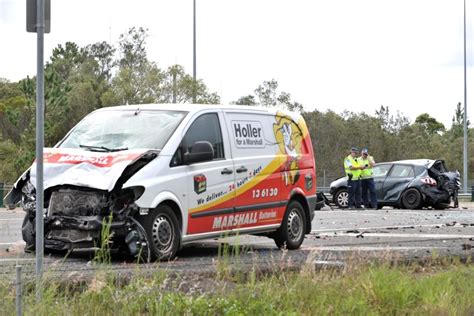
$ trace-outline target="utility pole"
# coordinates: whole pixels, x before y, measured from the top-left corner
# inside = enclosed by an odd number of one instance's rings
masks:
[[[193,0],[193,77],[194,81],[193,98],[193,103],[196,103],[196,92],[197,94],[196,87],[196,79],[197,81],[196,74],[196,0]]]
[[[467,87],[466,64],[466,0],[464,0],[464,118],[464,126],[463,149],[463,180],[464,193],[467,194],[468,192],[468,171],[467,152],[468,148],[467,147],[467,140],[468,136],[467,131]]]
[[[44,245],[44,202],[43,179],[43,158],[44,136],[44,41],[44,33],[50,33],[50,15],[51,9],[50,0],[27,0],[27,12],[26,24],[27,32],[37,32],[37,67],[36,90],[36,185],[36,238],[35,242],[36,262],[35,270],[36,272],[36,297],[37,303],[42,299],[42,279],[43,267]]]

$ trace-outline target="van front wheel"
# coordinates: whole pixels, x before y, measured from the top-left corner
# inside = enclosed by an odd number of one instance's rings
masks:
[[[306,226],[306,221],[305,214],[303,208],[299,202],[295,201],[291,201],[288,206],[281,226],[275,233],[274,238],[276,244],[278,248],[294,249],[298,249],[303,242],[305,236]]]
[[[151,210],[149,214],[141,218],[140,221],[145,229],[147,236],[152,261],[153,260],[169,260],[174,257],[179,247],[180,241],[180,230],[178,225],[178,221],[171,207],[167,205],[160,205],[155,209]]]

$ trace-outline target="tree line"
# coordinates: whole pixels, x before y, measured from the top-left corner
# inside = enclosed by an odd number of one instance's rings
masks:
[[[117,46],[104,42],[100,42],[81,47],[70,41],[53,49],[51,57],[45,64],[45,146],[52,147],[85,115],[98,108],[126,104],[164,103],[185,103],[220,104],[219,94],[210,91],[202,80],[195,80],[179,65],[173,65],[165,69],[160,69],[157,64],[149,59],[146,51],[147,29],[133,27],[119,37]],[[351,146],[368,147],[377,161],[421,158],[444,159],[449,169],[463,170],[463,125],[464,113],[460,103],[454,106],[452,125],[448,128],[426,113],[420,114],[412,124],[401,112],[392,114],[388,106],[382,106],[373,114],[348,112],[338,113],[331,111],[304,111],[304,105],[291,99],[291,94],[280,90],[274,79],[262,82],[253,92],[236,99],[233,104],[277,106],[300,112],[305,118],[312,138],[317,164],[318,180],[325,174],[329,181],[343,175],[342,161]],[[0,182],[12,183],[33,161],[35,153],[35,122],[36,78],[27,77],[17,82],[0,79]],[[473,141],[469,140],[468,168],[470,172],[469,180],[474,173]]]

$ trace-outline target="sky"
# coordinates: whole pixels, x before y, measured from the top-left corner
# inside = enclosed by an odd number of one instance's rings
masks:
[[[279,90],[290,93],[293,101],[301,102],[306,110],[333,111],[340,114],[345,110],[372,115],[382,106],[388,106],[392,114],[401,113],[413,122],[418,115],[426,112],[449,128],[458,102],[464,103],[463,0],[196,0],[197,64],[197,77],[203,80],[211,92],[218,92],[223,103],[228,103],[251,93],[264,81],[275,79],[279,84]],[[193,0],[80,0],[51,0],[51,33],[45,34],[44,55],[47,62],[53,48],[70,40],[82,47],[103,40],[116,45],[120,35],[133,26],[148,28],[147,50],[149,59],[164,69],[174,64],[181,64],[190,75],[193,71]],[[14,82],[36,74],[36,33],[26,33],[26,0],[0,0],[0,76]],[[474,0],[466,0],[467,32],[467,113],[472,122],[474,100],[473,39]]]

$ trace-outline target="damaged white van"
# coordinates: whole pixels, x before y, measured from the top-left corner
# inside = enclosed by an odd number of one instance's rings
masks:
[[[167,260],[174,257],[181,246],[196,240],[235,234],[255,234],[267,236],[274,239],[278,247],[297,249],[310,231],[316,199],[315,164],[312,145],[306,124],[299,114],[273,109],[241,106],[169,105],[150,104],[121,106],[98,109],[81,120],[54,148],[44,148],[44,213],[40,215],[44,220],[44,245],[46,249],[59,250],[92,249],[100,244],[101,232],[105,225],[110,228],[113,248],[123,250],[146,261]],[[5,199],[7,204],[21,203],[26,213],[22,228],[27,250],[34,251],[36,208],[35,199],[36,165],[34,164],[20,178]]]

